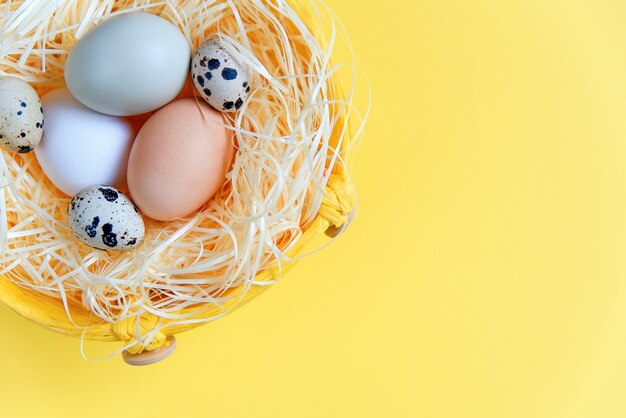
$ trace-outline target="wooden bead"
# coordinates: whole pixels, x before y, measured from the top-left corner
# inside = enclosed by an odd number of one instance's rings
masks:
[[[168,336],[167,343],[163,346],[152,351],[147,351],[137,354],[132,354],[126,351],[124,351],[122,355],[125,362],[130,365],[135,366],[144,366],[154,364],[163,360],[171,355],[176,350],[176,340],[174,336]]]
[[[332,238],[334,238],[338,236],[343,233],[354,219],[355,218],[358,206],[355,206],[351,213],[348,216],[345,224],[338,227],[330,226],[325,232],[326,235]]]

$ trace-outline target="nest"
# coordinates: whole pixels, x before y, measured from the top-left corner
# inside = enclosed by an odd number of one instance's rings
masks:
[[[353,110],[354,66],[332,65],[331,56],[339,35],[333,14],[315,0],[305,6],[282,0],[192,0],[178,1],[121,0],[5,1],[0,4],[0,75],[10,75],[29,82],[41,94],[64,85],[63,68],[70,49],[90,29],[110,16],[139,10],[161,16],[177,26],[194,49],[211,34],[218,34],[231,52],[254,70],[250,99],[238,113],[224,116],[227,126],[235,135],[237,147],[236,160],[224,186],[200,211],[186,218],[161,223],[147,218],[145,242],[133,252],[105,252],[92,249],[76,239],[66,221],[69,199],[45,177],[34,155],[3,153],[0,158],[0,300],[24,315],[51,328],[67,333],[102,340],[123,340],[125,350],[136,353],[163,345],[168,335],[223,316],[280,278],[283,271],[302,251],[307,242],[327,228],[341,226],[356,203],[348,176],[350,155],[364,120]],[[195,91],[190,81],[180,97],[194,96]],[[339,88],[340,79],[349,81],[344,90]],[[138,126],[146,119],[134,119]]]

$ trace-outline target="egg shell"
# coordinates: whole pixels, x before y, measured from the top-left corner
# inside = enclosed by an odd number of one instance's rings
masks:
[[[136,247],[144,240],[145,228],[143,220],[133,203],[120,191],[112,187],[104,185],[95,185],[83,189],[72,198],[68,210],[68,219],[70,226],[77,237],[86,244],[94,248],[107,251],[119,251],[128,250]]]
[[[175,101],[158,111],[147,121],[138,134],[130,154],[128,166],[128,187],[133,200],[143,214],[156,220],[164,221],[187,216],[199,208],[212,197],[224,182],[225,176],[232,163],[234,148],[231,135],[227,134],[221,114],[212,109],[203,102],[188,98]]]
[[[63,192],[68,195],[73,195],[88,186],[96,184],[109,184],[124,188],[125,184],[127,162],[135,133],[125,119],[96,112],[82,105],[65,89],[57,89],[46,94],[43,99],[44,115],[46,123],[43,139],[35,151],[36,157],[45,174]]]
[[[163,18],[148,13],[132,12],[111,18],[100,24],[86,34],[72,49],[65,66],[65,80],[70,91],[83,104],[97,111],[107,114],[121,116],[135,115],[156,110],[174,99],[182,89],[188,77],[191,55],[191,51],[188,41],[176,27]]]
[[[27,83],[14,77],[0,77],[0,145],[5,149],[12,152],[27,153],[33,150],[39,143],[42,137],[44,121],[41,101],[36,91]]]
[[[215,109],[226,113],[238,111],[247,99],[251,89],[251,80],[249,67],[230,54],[219,39],[209,39],[199,46],[192,59],[192,74],[194,85],[201,96]]]

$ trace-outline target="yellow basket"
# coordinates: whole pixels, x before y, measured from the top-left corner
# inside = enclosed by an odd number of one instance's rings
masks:
[[[120,341],[126,346],[132,346],[125,354],[125,359],[131,364],[139,365],[152,363],[166,356],[175,346],[173,335],[193,328],[203,324],[201,320],[223,313],[227,313],[256,297],[269,286],[254,286],[240,299],[234,298],[220,307],[213,306],[192,317],[197,323],[181,325],[168,325],[171,320],[146,313],[139,316],[133,316],[115,323],[107,323],[93,324],[93,315],[74,303],[69,306],[70,312],[66,311],[61,300],[19,286],[7,279],[0,277],[0,302],[20,315],[42,326],[63,334],[98,341]],[[351,160],[350,149],[351,141],[341,141],[340,155],[346,164],[334,166],[325,190],[325,195],[320,209],[315,219],[287,254],[292,259],[304,253],[311,241],[324,234],[335,236],[349,221],[350,216],[354,213],[356,202],[355,190],[350,180],[348,169]],[[292,1],[291,6],[297,10],[301,17],[313,34],[318,29],[312,15],[306,6],[300,3],[296,4]],[[347,114],[338,115],[339,107],[334,107],[335,114],[339,119],[333,133],[332,144],[338,144],[342,130],[349,129],[349,119]],[[260,283],[275,279],[295,264],[292,262],[286,266],[265,270],[259,273],[256,278]],[[145,335],[154,330],[158,323],[160,329],[151,337],[149,345],[132,344],[138,335]],[[343,97],[338,76],[334,75],[330,85],[336,97]]]

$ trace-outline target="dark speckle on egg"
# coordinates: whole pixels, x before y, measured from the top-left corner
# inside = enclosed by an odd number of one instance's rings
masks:
[[[102,194],[107,201],[112,202],[113,202],[117,200],[119,196],[117,192],[117,191],[114,190],[109,188],[102,188],[102,187],[98,189]]]
[[[235,108],[238,110],[242,107],[243,103],[243,100],[240,98],[238,98],[235,104]]]
[[[26,133],[25,132],[21,132],[20,135],[23,139],[24,138],[26,137]]]
[[[235,105],[235,103],[231,101],[226,101],[228,102],[224,102],[223,107],[227,110],[233,109]]]
[[[219,68],[220,66],[221,65],[219,60],[214,58],[208,61],[208,68],[211,70],[215,70]]]
[[[95,217],[94,217],[91,224],[85,227],[85,231],[89,237],[94,238],[97,234],[97,228],[101,219],[97,216]]]
[[[204,87],[204,82],[205,82],[204,78],[200,75],[199,74],[196,78],[198,83],[201,87]]]
[[[237,78],[238,74],[236,70],[231,68],[224,68],[222,71],[222,76],[226,81],[234,80]]]
[[[207,88],[203,89],[204,94],[208,97],[210,97],[212,94],[211,90]]]
[[[207,72],[206,74],[205,72],[205,78],[206,76],[207,80],[211,80],[213,76],[211,72]]]
[[[22,154],[30,152],[33,148],[29,146],[19,146],[18,149],[19,147],[18,153]]]
[[[116,247],[118,242],[117,241],[117,234],[113,233],[113,225],[109,223],[107,223],[102,226],[103,236],[102,234],[102,239],[103,243],[109,247]]]
[[[21,107],[26,108],[27,106],[28,105],[24,102],[21,102]]]

